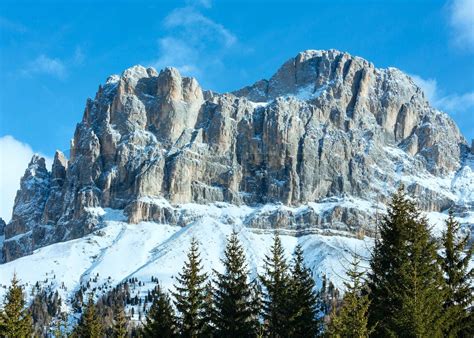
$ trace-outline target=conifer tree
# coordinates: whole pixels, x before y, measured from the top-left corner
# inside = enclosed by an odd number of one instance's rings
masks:
[[[441,336],[443,295],[443,279],[437,254],[438,247],[436,241],[431,236],[426,218],[422,217],[415,203],[407,197],[402,186],[394,195],[388,209],[388,213],[383,219],[379,226],[380,236],[376,241],[371,260],[371,271],[369,278],[371,304],[369,308],[369,317],[371,325],[377,323],[376,332],[377,336],[430,337]]]
[[[271,337],[288,337],[290,332],[288,319],[289,313],[288,307],[289,291],[289,286],[290,282],[288,272],[288,265],[286,261],[283,248],[279,237],[276,233],[274,237],[274,242],[270,250],[270,254],[265,256],[264,263],[264,274],[259,277],[264,288],[263,307],[263,317],[266,327],[267,335]]]
[[[300,245],[296,245],[294,255],[293,264],[291,268],[291,273],[288,304],[289,308],[289,318],[290,332],[291,336],[300,337],[313,337],[317,335],[320,330],[320,325],[318,319],[316,318],[318,310],[318,298],[314,289],[315,283],[312,277],[310,269],[305,266],[304,261],[303,251]]]
[[[122,305],[117,305],[114,309],[114,317],[113,334],[115,338],[122,338],[126,337],[128,332],[127,329],[127,319],[125,313],[124,306]]]
[[[255,319],[252,295],[252,286],[249,280],[246,260],[244,251],[238,239],[237,233],[234,231],[229,237],[222,262],[224,266],[224,272],[222,273],[215,271],[216,277],[215,283],[216,287],[214,294],[215,306],[215,314],[216,335],[219,337],[251,337],[255,336],[258,324]]]
[[[329,336],[338,338],[343,337],[355,337],[359,338],[368,337],[371,331],[368,326],[368,312],[370,302],[366,290],[364,290],[364,285],[363,276],[365,272],[359,269],[360,260],[354,254],[353,260],[347,274],[349,281],[344,283],[346,291],[343,297],[341,308],[337,311],[334,307],[332,312],[328,332]]]
[[[251,303],[253,319],[257,326],[256,328],[257,336],[264,334],[264,328],[261,322],[262,316],[263,307],[262,294],[262,288],[260,283],[258,277],[251,282]]]
[[[95,338],[102,337],[103,333],[103,328],[102,323],[96,308],[94,301],[94,297],[92,293],[90,293],[86,304],[83,310],[83,313],[76,330],[77,335],[82,338]]]
[[[159,337],[168,338],[177,336],[175,318],[174,311],[172,307],[170,299],[167,293],[164,292],[158,284],[154,291],[154,295],[153,302],[147,316],[146,323],[142,329],[144,337]]]
[[[24,308],[26,304],[23,292],[23,289],[18,280],[16,274],[14,274],[9,288],[6,294],[0,318],[0,336],[5,337],[14,338],[19,337],[17,338],[29,337],[32,333],[32,321],[27,309]]]
[[[201,337],[215,337],[215,315],[214,296],[214,292],[211,280],[206,283],[205,292],[205,298],[203,310],[203,326],[201,330]]]
[[[449,217],[446,221],[446,229],[442,237],[443,250],[442,261],[442,266],[445,278],[446,290],[446,297],[444,303],[444,308],[446,316],[446,322],[443,330],[446,336],[450,337],[465,336],[474,336],[474,319],[472,311],[474,304],[474,295],[473,282],[474,270],[469,268],[469,264],[472,258],[474,246],[469,244],[469,234],[461,238],[459,233],[460,231],[460,224],[455,219],[451,211]]]
[[[174,302],[179,313],[179,323],[181,335],[185,337],[197,337],[201,332],[203,325],[203,318],[205,295],[205,284],[208,276],[202,272],[202,264],[199,252],[198,243],[194,237],[191,242],[191,246],[184,266],[181,273],[175,278],[179,284],[175,285],[176,292],[173,293],[175,300]]]

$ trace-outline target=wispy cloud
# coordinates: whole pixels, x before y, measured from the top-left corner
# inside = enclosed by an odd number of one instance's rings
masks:
[[[449,14],[449,22],[453,29],[453,36],[455,44],[459,47],[470,50],[470,51],[474,51],[474,0],[453,0],[448,4]]]
[[[438,87],[436,79],[425,79],[417,75],[410,75],[414,81],[424,92],[429,102],[436,108],[452,114],[458,114],[472,111],[474,108],[474,91],[460,94],[455,93],[453,94],[444,94]]]
[[[420,87],[423,91],[426,97],[430,103],[434,105],[435,101],[437,101],[439,92],[438,94],[437,81],[434,79],[425,79],[415,74],[410,74],[411,79],[412,78],[416,85]]]
[[[189,38],[192,40],[197,40],[200,38],[215,39],[224,44],[225,47],[229,47],[235,44],[238,39],[221,24],[217,23],[206,17],[194,8],[192,7],[185,7],[173,10],[165,19],[164,24],[165,27],[171,29],[175,28],[183,30],[185,34],[189,34]]]
[[[216,22],[203,14],[198,8],[191,6],[176,9],[166,16],[163,22],[163,26],[167,34],[158,40],[159,58],[151,62],[152,66],[159,69],[169,66],[175,67],[184,74],[197,77],[201,79],[204,77],[207,70],[223,67],[223,59],[228,52],[235,49],[238,45],[238,39],[234,34],[221,24]],[[210,7],[211,5],[209,1],[201,1],[201,6]]]
[[[198,58],[199,51],[194,47],[187,44],[186,42],[179,38],[169,36],[160,39],[159,42],[160,58],[154,62],[154,66],[159,69],[168,66],[174,66],[178,68],[180,72],[196,76],[201,75],[200,68],[194,63]]]
[[[85,59],[85,55],[82,48],[79,46],[78,45],[75,49],[75,50],[74,54],[72,58],[72,62],[77,65],[79,65],[83,64]]]
[[[474,91],[466,93],[459,95],[455,94],[444,96],[438,99],[436,104],[446,111],[449,112],[463,112],[472,111],[474,108]]]
[[[0,161],[2,164],[0,167],[0,216],[7,222],[10,220],[14,201],[16,193],[20,186],[20,178],[22,177],[29,162],[34,153],[30,145],[17,140],[13,136],[8,135],[0,137]],[[45,157],[47,162],[48,167],[50,167],[52,162],[51,158]]]
[[[69,72],[70,68],[82,65],[85,59],[85,55],[82,48],[79,46],[77,46],[74,51],[72,55],[64,59],[57,57],[51,57],[45,54],[40,54],[34,59],[27,63],[20,71],[23,76],[48,75],[59,79],[63,79],[67,77]]]
[[[425,79],[417,75],[410,75],[416,84],[422,89],[431,105],[440,110],[450,114],[456,121],[466,137],[474,139],[474,130],[472,127],[474,124],[474,91],[459,94],[459,93],[446,94],[441,90],[439,88],[436,79]]]
[[[66,75],[66,67],[64,63],[61,59],[57,58],[52,58],[44,54],[41,54],[35,59],[27,64],[27,65],[22,71],[23,75],[31,76],[37,74],[44,74],[53,76],[59,78],[64,78]]]

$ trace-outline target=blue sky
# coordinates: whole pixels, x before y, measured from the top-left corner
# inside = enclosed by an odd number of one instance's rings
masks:
[[[195,76],[204,88],[221,92],[235,89],[272,75],[283,62],[305,49],[339,49],[368,59],[378,67],[394,66],[412,75],[423,86],[434,105],[452,115],[467,138],[474,138],[474,0],[424,1],[211,1],[95,1],[4,1],[0,2],[0,135],[3,167],[6,159],[12,160],[17,154],[6,151],[14,141],[29,150],[52,156],[55,149],[67,150],[76,124],[82,117],[86,98],[94,96],[98,87],[110,74],[119,73],[136,63],[159,68],[170,65],[179,68],[182,73]]]

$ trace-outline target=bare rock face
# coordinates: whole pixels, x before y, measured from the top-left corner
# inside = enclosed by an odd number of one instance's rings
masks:
[[[12,220],[5,230],[6,239],[7,238],[23,234],[31,230],[37,224],[41,222],[41,218],[47,198],[48,200],[51,175],[46,168],[45,159],[35,155],[31,160],[25,173],[21,180],[20,187],[15,199],[15,205],[13,211]]]
[[[293,95],[303,99],[315,108],[319,125],[326,124],[339,130],[349,132],[366,131],[377,132],[384,142],[403,146],[413,155],[421,154],[429,164],[428,168],[432,173],[444,174],[459,167],[462,145],[466,143],[454,123],[446,114],[438,112],[429,106],[422,92],[407,75],[394,68],[379,70],[366,60],[333,50],[329,51],[308,51],[301,53],[295,58],[287,61],[271,79],[265,82],[258,82],[254,85],[235,92],[236,96],[243,96],[258,102],[273,100],[279,97]],[[445,139],[445,130],[450,131]]]
[[[49,192],[49,196],[45,205],[43,212],[42,218],[42,222],[46,224],[56,224],[63,211],[62,206],[63,202],[62,197],[63,186],[66,178],[67,160],[63,153],[59,151],[56,151],[52,167],[51,174],[51,183]]]
[[[11,222],[4,228],[5,240],[3,244],[3,255],[5,260],[8,261],[24,254],[25,248],[30,248],[33,244],[33,233],[35,229],[39,228],[43,211],[49,194],[51,175],[46,168],[45,160],[35,155],[31,160],[20,183],[20,189],[17,193],[15,200]]]
[[[408,76],[396,69],[378,69],[364,59],[334,50],[302,52],[288,61],[269,79],[227,94],[203,91],[195,79],[181,76],[176,69],[167,68],[159,72],[139,66],[129,68],[120,76],[112,76],[99,89],[95,98],[87,101],[83,119],[77,126],[71,145],[70,160],[57,151],[51,173],[47,171],[43,160],[34,157],[26,173],[16,199],[13,217],[5,230],[4,257],[7,261],[23,255],[44,244],[79,237],[91,232],[101,223],[98,208],[124,209],[130,222],[137,223],[144,220],[183,225],[192,218],[178,207],[188,203],[208,204],[221,202],[255,207],[257,211],[247,218],[245,225],[256,228],[285,228],[303,232],[315,227],[358,232],[363,224],[374,223],[371,210],[336,203],[329,211],[322,212],[309,206],[332,198],[341,199],[352,197],[374,204],[385,201],[402,181],[427,210],[443,210],[457,203],[450,187],[439,189],[425,182],[450,177],[463,166],[469,147],[453,121],[446,114],[431,108],[423,93]],[[258,207],[268,204],[282,206],[268,210]],[[167,200],[168,206],[156,202],[157,198]]]
[[[5,221],[1,218],[0,219],[0,237],[5,235],[5,229],[6,225]]]

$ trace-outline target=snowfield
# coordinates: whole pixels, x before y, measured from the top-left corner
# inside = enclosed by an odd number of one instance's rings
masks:
[[[258,233],[239,224],[229,224],[220,222],[213,217],[204,217],[184,227],[148,222],[129,224],[120,220],[120,211],[106,209],[104,216],[104,227],[83,238],[55,244],[36,250],[32,255],[26,256],[0,266],[0,297],[3,297],[12,277],[15,272],[28,291],[39,281],[41,285],[58,291],[64,300],[68,300],[81,285],[102,286],[101,293],[122,282],[135,277],[144,283],[139,293],[145,293],[156,285],[150,281],[152,276],[157,277],[165,288],[172,289],[174,282],[173,278],[180,270],[185,260],[191,238],[195,237],[199,242],[204,267],[207,272],[211,273],[213,269],[222,270],[221,258],[226,244],[226,238],[235,229],[245,249],[251,278],[255,278],[261,270],[264,257],[268,252],[273,240],[273,232]],[[322,282],[320,277],[324,274],[342,289],[345,268],[350,261],[351,251],[367,259],[373,241],[367,238],[363,240],[345,236],[312,234],[299,237],[282,234],[281,238],[289,260],[296,245],[301,244],[304,250],[306,263],[310,266],[317,283]],[[69,306],[66,301],[64,311]]]
[[[245,249],[249,269],[252,279],[261,273],[264,256],[268,253],[273,240],[273,232],[247,228],[237,222],[230,224],[217,217],[216,212],[211,205],[209,215],[183,227],[147,222],[127,224],[121,211],[109,209],[96,210],[103,215],[104,222],[102,228],[83,238],[55,244],[36,250],[32,255],[26,256],[0,266],[0,298],[4,296],[14,272],[30,292],[38,280],[41,286],[58,291],[64,301],[62,310],[69,310],[70,299],[81,285],[85,285],[89,282],[91,288],[101,287],[97,294],[105,293],[114,286],[131,278],[135,278],[144,283],[136,292],[143,296],[156,285],[151,280],[152,276],[158,278],[163,286],[168,289],[173,289],[174,277],[180,270],[185,260],[191,239],[195,237],[200,243],[201,256],[205,270],[210,274],[213,269],[222,271],[221,259],[226,243],[226,239],[233,230],[237,231],[241,242]],[[281,232],[280,236],[289,261],[296,245],[300,244],[304,250],[306,264],[311,268],[318,287],[321,287],[321,276],[326,275],[339,289],[344,290],[345,268],[349,266],[352,253],[356,253],[363,261],[362,265],[366,267],[373,243],[371,238],[358,239],[349,234],[332,235],[310,234],[298,237]],[[447,215],[443,213],[427,213],[428,218],[439,234]],[[460,221],[474,223],[474,213],[469,213],[468,218]],[[238,215],[236,205],[233,209],[234,216]],[[244,214],[248,212],[247,207],[242,207]]]

